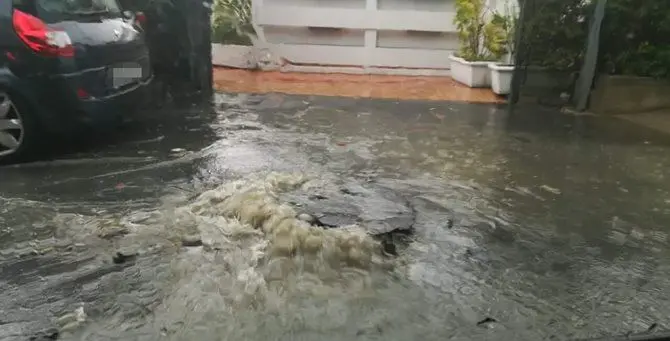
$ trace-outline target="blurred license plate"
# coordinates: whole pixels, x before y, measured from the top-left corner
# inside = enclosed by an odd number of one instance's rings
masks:
[[[138,66],[139,67],[116,67],[112,69],[112,86],[115,88],[119,88],[135,82],[138,80],[142,79],[142,68]]]

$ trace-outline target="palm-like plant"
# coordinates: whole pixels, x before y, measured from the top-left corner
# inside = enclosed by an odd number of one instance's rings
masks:
[[[241,40],[245,41],[255,34],[251,23],[252,10],[252,5],[250,0],[215,0],[213,8],[212,25],[215,34],[223,37],[238,36],[233,40]]]
[[[509,50],[507,44],[509,40],[507,36],[510,29],[510,21],[508,16],[500,14],[488,8],[485,0],[456,0],[456,15],[453,20],[457,27],[460,46],[458,56],[468,61],[493,61],[497,60]]]
[[[505,54],[506,52],[505,62],[508,64],[512,64],[516,48],[516,33],[518,21],[519,20],[518,15],[519,7],[508,1],[505,5],[505,12],[503,16],[504,20],[502,27],[504,32],[505,40]]]
[[[484,60],[489,59],[484,44],[484,37],[486,21],[485,0],[456,0],[456,14],[454,21],[458,30],[458,35],[460,43],[459,56],[464,59],[470,61]]]

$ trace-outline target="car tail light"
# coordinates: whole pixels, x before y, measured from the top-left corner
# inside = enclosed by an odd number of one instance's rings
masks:
[[[55,57],[73,57],[75,53],[74,47],[69,36],[66,32],[52,29],[39,19],[31,15],[14,9],[13,18],[13,25],[16,32],[20,39],[32,50],[36,53],[41,55]]]
[[[87,91],[82,88],[77,88],[76,92],[77,96],[81,99],[87,99],[91,98],[91,96]]]
[[[135,16],[135,19],[137,24],[142,27],[146,24],[146,19],[147,21],[146,15],[142,12],[137,12]]]

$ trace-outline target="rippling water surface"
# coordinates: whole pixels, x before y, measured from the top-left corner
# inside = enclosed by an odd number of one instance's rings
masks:
[[[427,340],[572,339],[665,329],[670,303],[664,293],[670,285],[667,239],[670,183],[666,179],[669,139],[607,120],[559,115],[539,111],[510,116],[496,106],[464,104],[382,101],[272,95],[217,95],[213,111],[197,106],[176,108],[133,122],[122,135],[64,160],[0,168],[0,340],[59,337],[64,340]],[[384,232],[411,228],[412,234]]]

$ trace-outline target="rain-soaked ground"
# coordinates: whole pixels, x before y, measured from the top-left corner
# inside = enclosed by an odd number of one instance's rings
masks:
[[[147,113],[128,123],[124,131],[53,161],[0,168],[0,340],[398,340],[563,340],[666,329],[670,312],[670,262],[667,235],[670,204],[670,181],[666,179],[670,139],[617,121],[587,116],[566,116],[539,109],[519,111],[511,117],[499,106],[432,102],[403,102],[275,95],[218,95],[213,109],[199,104]]]

